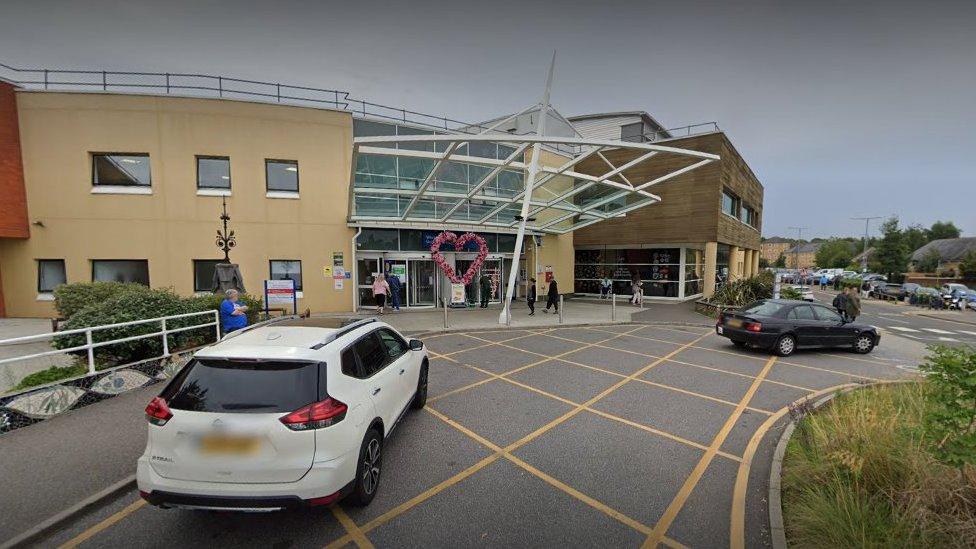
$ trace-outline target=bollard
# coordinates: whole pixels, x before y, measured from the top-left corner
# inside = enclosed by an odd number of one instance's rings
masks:
[[[448,311],[448,302],[445,298],[443,301],[444,305],[444,327],[445,329],[449,328]]]
[[[563,302],[563,296],[561,293],[559,296],[559,301],[558,322],[559,324],[563,324],[563,313],[564,309]]]
[[[94,356],[92,330],[88,328],[85,333],[86,339],[87,350],[88,370],[89,374],[94,374],[96,373]]]
[[[164,317],[161,321],[162,340],[163,346],[163,355],[161,356],[167,357],[170,355],[169,348],[168,339],[167,322]]]
[[[611,292],[610,298],[611,296],[611,322],[615,322],[616,300],[616,294],[612,293]]]
[[[506,306],[504,310],[505,310],[506,320],[506,326],[509,327],[511,326],[511,322],[512,318],[510,306]]]

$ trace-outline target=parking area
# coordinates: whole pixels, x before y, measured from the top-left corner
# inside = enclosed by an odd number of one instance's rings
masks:
[[[763,461],[761,443],[795,400],[853,382],[895,379],[913,375],[882,347],[867,357],[841,351],[800,353],[783,360],[759,352],[741,351],[706,327],[614,325],[437,334],[424,339],[431,355],[429,399],[426,410],[408,415],[386,443],[380,492],[369,507],[361,509],[340,505],[318,511],[251,515],[155,509],[130,493],[44,543],[68,547],[261,545],[274,547],[589,546],[708,547],[764,544],[765,514],[761,478],[751,466]]]

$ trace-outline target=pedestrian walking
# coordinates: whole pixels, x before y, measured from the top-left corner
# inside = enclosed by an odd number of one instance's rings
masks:
[[[847,319],[847,308],[848,290],[846,287],[844,290],[836,295],[832,302],[832,305],[842,318]]]
[[[537,296],[536,278],[530,278],[528,291],[527,292],[527,304],[530,311],[528,316],[534,316],[535,312],[535,304]]]
[[[632,293],[631,304],[640,306],[642,302],[643,293],[642,286],[642,282],[638,274],[631,281],[631,287]]]
[[[609,298],[612,288],[612,280],[607,273],[601,281],[601,299],[605,299]]]
[[[480,300],[480,308],[487,308],[491,294],[491,280],[486,273],[483,272],[479,278]]]
[[[402,283],[397,274],[391,271],[389,275],[386,277],[390,290],[390,305],[392,310],[399,311],[400,309],[400,294],[402,287]]]
[[[383,274],[379,272],[376,276],[372,285],[373,294],[378,314],[385,314],[385,308],[387,296],[390,292],[390,287]]]
[[[846,306],[847,317],[851,322],[855,321],[861,310],[861,301],[860,297],[856,291],[851,291],[848,295]]]
[[[819,282],[820,284],[821,291],[826,291],[826,289],[829,283],[829,278],[827,274],[823,274],[821,277]]]
[[[547,295],[547,303],[544,312],[548,313],[550,307],[554,307],[555,313],[559,313],[559,303],[558,305],[559,296],[557,283],[555,278],[552,278],[549,284]]]

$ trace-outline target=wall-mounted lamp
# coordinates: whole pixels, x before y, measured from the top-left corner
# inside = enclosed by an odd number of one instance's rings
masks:
[[[39,220],[32,222],[32,225],[40,227],[45,227],[43,221]]]

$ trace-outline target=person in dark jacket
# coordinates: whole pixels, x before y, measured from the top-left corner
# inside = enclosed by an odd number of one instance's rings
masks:
[[[537,299],[537,295],[536,278],[530,278],[528,290],[527,295],[527,304],[530,311],[528,316],[533,316],[535,313],[535,303]]]
[[[852,322],[856,320],[857,316],[859,316],[861,311],[861,304],[860,297],[855,289],[851,289],[847,298],[846,309],[848,320]]]
[[[544,312],[548,313],[550,307],[554,307],[556,314],[559,310],[559,303],[558,305],[559,296],[557,283],[554,277],[549,284],[547,295],[547,303]]]
[[[842,318],[847,319],[847,303],[848,297],[847,292],[849,291],[845,288],[843,292],[838,293],[832,301],[832,305],[841,316]]]
[[[483,272],[479,279],[480,299],[481,297],[480,306],[482,308],[487,308],[489,300],[491,296],[491,279]]]
[[[398,311],[400,310],[400,294],[402,287],[402,283],[397,274],[391,271],[386,275],[386,279],[390,287],[390,301],[391,309]]]

